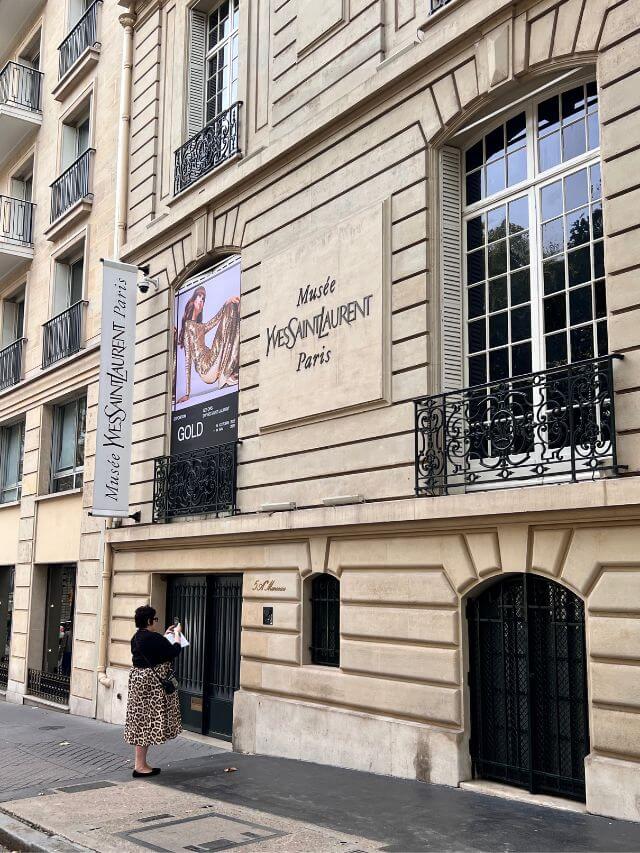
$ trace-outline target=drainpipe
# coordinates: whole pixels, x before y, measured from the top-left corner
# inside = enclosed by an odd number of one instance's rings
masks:
[[[136,19],[135,10],[135,0],[129,4],[127,12],[118,17],[124,29],[123,40],[120,97],[120,111],[116,171],[114,247],[113,251],[114,259],[119,260],[121,249],[126,239],[128,182],[130,145],[131,98],[133,59],[133,38]],[[98,652],[98,663],[97,670],[98,684],[109,690],[113,685],[113,680],[106,675],[109,630],[112,578],[112,549],[110,543],[105,541],[105,532],[113,526],[112,521],[108,518],[101,534],[101,559],[102,563],[101,586],[101,613]]]
[[[116,168],[116,203],[114,245],[114,258],[119,260],[121,248],[126,238],[128,184],[130,145],[131,101],[133,63],[134,28],[136,20],[135,3],[131,2],[127,12],[119,16],[119,20],[124,29],[122,59],[120,97],[120,111]]]

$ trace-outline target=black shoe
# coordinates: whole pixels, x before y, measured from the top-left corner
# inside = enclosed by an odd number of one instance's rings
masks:
[[[138,772],[135,768],[132,774],[133,778],[145,778],[158,775],[161,771],[161,768],[152,768],[150,772]]]

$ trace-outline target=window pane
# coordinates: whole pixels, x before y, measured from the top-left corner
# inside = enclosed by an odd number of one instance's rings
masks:
[[[557,95],[542,102],[538,106],[538,131],[540,135],[545,135],[556,129],[559,124],[559,104]]]
[[[542,227],[543,258],[549,257],[556,254],[564,249],[564,242],[563,223],[561,218],[546,223]]]
[[[569,297],[570,305],[570,321],[572,325],[576,325],[593,320],[592,301],[592,294],[591,285],[570,291]]]
[[[606,316],[606,291],[605,282],[601,280],[595,283],[595,309],[597,318],[602,318]]]
[[[467,173],[480,167],[483,162],[483,141],[481,140],[465,151],[465,169]]]
[[[474,356],[469,359],[469,382],[470,386],[485,384],[486,380],[486,360],[484,355],[479,356]]]
[[[564,128],[562,132],[563,144],[563,160],[566,161],[578,156],[586,151],[586,134],[584,121],[581,120]]]
[[[511,237],[509,241],[510,257],[510,267],[513,271],[529,264],[529,235],[527,230]]]
[[[588,204],[588,191],[587,170],[583,169],[568,176],[564,180],[565,204],[565,210],[571,210]]]
[[[482,198],[483,192],[482,170],[480,169],[466,176],[466,204],[469,205],[476,203]]]
[[[573,212],[565,217],[567,248],[573,248],[588,242],[590,238],[590,233],[589,212],[588,208]]]
[[[571,252],[568,256],[568,264],[569,286],[572,287],[585,282],[591,278],[591,264],[589,246]]]
[[[546,221],[561,215],[563,211],[562,182],[558,180],[542,188],[541,193],[542,220]]]
[[[512,341],[520,341],[531,337],[531,326],[530,309],[528,305],[512,310],[511,315],[511,337]]]
[[[498,380],[508,377],[509,373],[509,352],[507,348],[491,351],[489,355],[489,364],[490,380]]]
[[[562,111],[562,117],[563,123],[568,122],[580,115],[584,114],[585,108],[585,96],[584,87],[581,85],[563,93],[561,97]]]
[[[487,228],[488,232],[487,237],[489,243],[506,237],[506,207],[503,205],[489,211],[487,215]]]
[[[484,216],[478,216],[467,222],[467,249],[472,250],[482,246],[484,242]]]
[[[576,329],[572,329],[570,334],[571,346],[571,358],[573,362],[592,358],[594,357],[593,334],[593,327],[590,325]]]
[[[82,299],[83,284],[83,261],[81,260],[71,264],[70,305],[73,305]]]
[[[507,271],[507,263],[506,240],[501,240],[488,246],[488,268],[489,276],[501,275]]]
[[[566,297],[563,293],[544,300],[544,329],[545,333],[553,332],[566,327]]]
[[[468,325],[468,332],[469,352],[472,353],[485,349],[486,341],[485,319],[473,322]]]
[[[564,256],[543,262],[544,295],[547,295],[565,289],[565,269]]]
[[[483,315],[485,312],[485,287],[484,283],[468,289],[468,314],[469,318],[474,318]]]
[[[485,259],[484,248],[467,254],[467,283],[472,284],[484,280],[485,276]]]
[[[505,309],[507,306],[507,277],[500,277],[489,282],[489,308],[491,312]]]
[[[508,207],[509,223],[509,230],[511,234],[528,228],[529,222],[528,197],[524,196],[509,203]]]
[[[490,347],[505,346],[508,342],[508,320],[507,311],[491,316],[489,320],[489,343]]]
[[[512,371],[513,375],[518,376],[528,374],[532,372],[532,352],[530,342],[523,344],[519,344],[513,347],[512,356]]]
[[[487,165],[486,170],[486,194],[489,196],[501,191],[505,188],[506,183],[505,178],[505,159],[500,159]]]
[[[511,151],[524,145],[526,138],[526,114],[523,112],[506,122],[506,133],[507,149]]]
[[[558,131],[541,139],[539,143],[539,165],[540,171],[545,171],[560,163],[560,135]]]
[[[530,300],[530,291],[529,270],[525,269],[511,274],[511,305],[517,305]]]
[[[504,127],[502,124],[501,126],[492,131],[485,137],[486,151],[486,162],[491,163],[504,156],[504,150],[505,146],[504,137]]]
[[[546,347],[546,368],[550,368],[567,363],[567,345],[566,332],[562,333],[548,336],[545,341]]]
[[[57,410],[58,424],[58,442],[57,451],[54,468],[54,472],[58,473],[72,468],[74,463],[75,455],[75,438],[76,404],[74,402],[61,407]]]
[[[525,180],[527,176],[527,150],[523,148],[515,152],[509,154],[507,160],[507,186],[513,186]]]

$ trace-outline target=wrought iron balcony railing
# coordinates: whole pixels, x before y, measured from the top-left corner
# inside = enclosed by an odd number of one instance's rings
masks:
[[[27,692],[30,696],[35,696],[56,703],[65,705],[69,703],[70,687],[70,676],[59,674],[53,674],[33,669],[28,669]]]
[[[617,462],[613,370],[613,360],[622,356],[611,355],[548,370],[415,400],[415,462],[416,494],[431,496],[474,490],[588,479],[604,473],[617,476],[621,468]]]
[[[98,12],[98,6],[102,4],[102,0],[95,0],[59,46],[59,78],[61,79],[72,67],[88,48],[98,44],[97,32],[98,26],[97,16]]]
[[[35,209],[35,205],[28,201],[0,195],[0,241],[7,242],[18,245],[30,246],[33,242],[33,220]]]
[[[85,301],[81,300],[72,305],[48,321],[43,327],[43,342],[42,365],[43,370],[58,361],[79,351],[82,343],[82,332]]]
[[[153,522],[162,522],[174,517],[208,513],[225,513],[234,514],[236,507],[237,442],[176,455],[163,457],[155,459],[153,510]]]
[[[51,215],[50,220],[52,224],[78,201],[90,195],[92,180],[92,163],[95,149],[86,149],[51,185],[52,194],[51,199]]]
[[[23,349],[26,339],[20,338],[7,346],[0,350],[0,391],[17,384],[22,378],[22,359]]]
[[[200,131],[175,151],[175,165],[174,194],[177,194],[228,159],[240,153],[239,142],[239,114],[242,103],[237,101],[227,110],[219,114]]]
[[[5,104],[35,112],[41,111],[41,95],[43,74],[37,70],[9,60],[0,73],[0,104]]]

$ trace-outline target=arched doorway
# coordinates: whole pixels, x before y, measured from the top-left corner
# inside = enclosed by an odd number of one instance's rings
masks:
[[[583,602],[569,590],[554,581],[536,575],[520,574],[501,578],[468,602],[467,611],[470,644],[471,736],[470,747],[474,777],[512,784],[536,792],[544,792],[585,800],[584,761],[589,749],[586,661]]]

